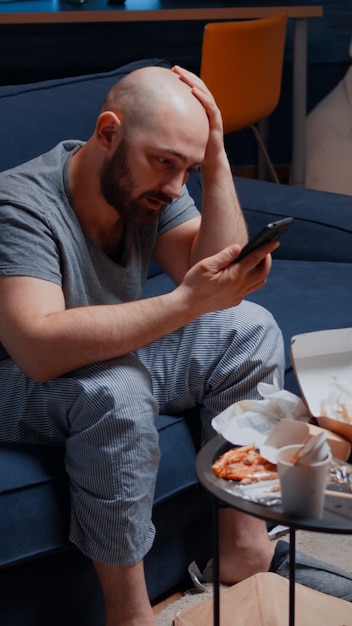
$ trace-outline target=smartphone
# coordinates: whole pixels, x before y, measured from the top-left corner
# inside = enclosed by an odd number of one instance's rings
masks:
[[[279,221],[267,224],[264,228],[251,239],[242,249],[239,255],[232,263],[237,263],[247,255],[252,252],[260,246],[266,243],[276,240],[294,223],[294,219],[292,217],[288,217]]]

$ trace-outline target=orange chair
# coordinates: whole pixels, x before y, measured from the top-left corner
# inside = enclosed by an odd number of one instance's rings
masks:
[[[279,182],[260,135],[255,124],[268,117],[277,106],[280,95],[287,21],[288,16],[286,11],[280,11],[272,17],[242,21],[210,23],[204,27],[200,75],[214,96],[222,115],[225,134],[251,126],[274,180]]]

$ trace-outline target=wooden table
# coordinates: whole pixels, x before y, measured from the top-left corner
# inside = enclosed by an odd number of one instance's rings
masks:
[[[89,0],[80,6],[57,0],[21,0],[14,2],[4,2],[0,0],[0,24],[26,24],[110,22],[183,21],[206,21],[251,19],[269,16],[284,8],[294,23],[293,52],[293,89],[292,150],[292,184],[304,187],[305,175],[305,140],[307,60],[308,19],[323,16],[322,6],[280,6],[242,7],[220,6],[224,3],[208,1],[206,7],[199,7],[195,1],[183,2],[179,0],[177,8],[171,8],[176,0],[126,0],[125,6],[114,6],[103,0]]]

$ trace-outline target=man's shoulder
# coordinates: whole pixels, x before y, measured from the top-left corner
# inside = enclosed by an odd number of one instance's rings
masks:
[[[28,175],[28,172],[31,172],[36,169],[41,170],[43,166],[47,165],[52,167],[56,162],[59,165],[64,162],[67,157],[81,147],[85,142],[78,140],[66,140],[61,142],[45,153],[33,156],[33,158],[24,162],[20,163],[9,169],[0,172],[0,179],[1,183],[8,181],[11,177],[19,177]]]
[[[84,143],[76,140],[68,140],[60,143],[47,152],[36,156],[32,159],[0,173],[0,202],[3,203],[15,201],[20,202],[30,198],[33,193],[42,193],[51,188],[56,187],[58,183],[62,181],[62,176],[68,157]]]
[[[25,223],[29,221],[38,224],[38,220],[51,225],[60,221],[62,213],[70,213],[67,209],[69,202],[67,198],[65,178],[66,165],[70,154],[81,146],[84,142],[74,141],[64,141],[57,145],[51,150],[13,168],[0,173],[0,217],[2,225],[13,221],[17,224]]]

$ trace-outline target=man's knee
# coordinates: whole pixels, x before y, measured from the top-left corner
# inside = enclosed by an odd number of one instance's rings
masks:
[[[121,358],[94,364],[70,374],[70,381],[75,389],[76,399],[71,408],[70,417],[72,425],[79,419],[88,419],[91,414],[99,415],[108,414],[124,415],[149,412],[154,420],[158,410],[153,395],[150,374],[140,361],[131,354]]]

